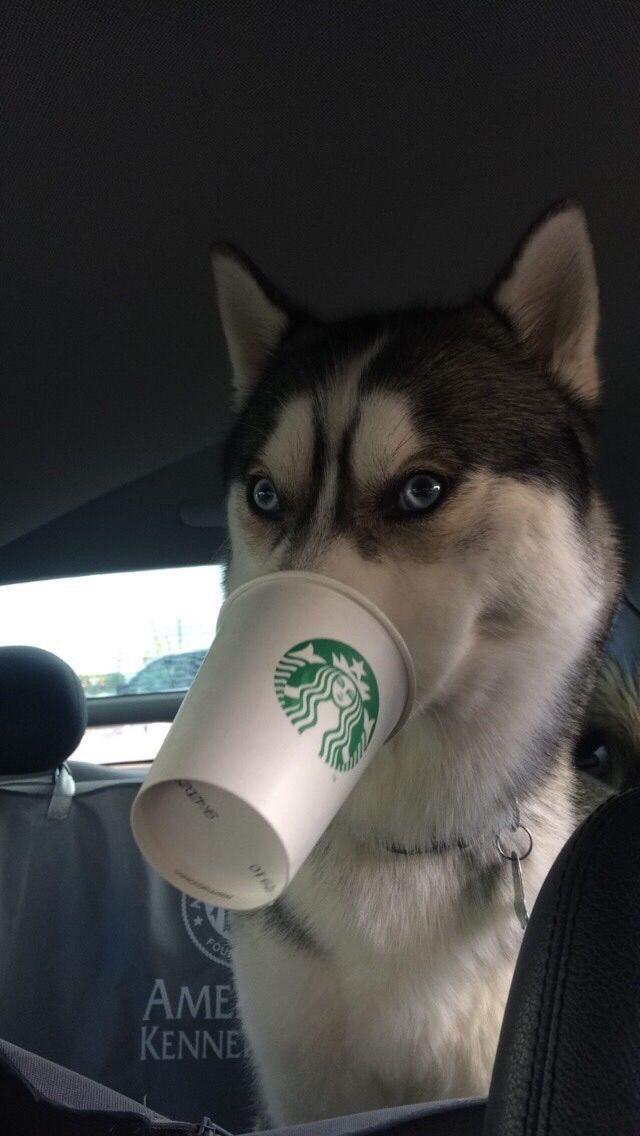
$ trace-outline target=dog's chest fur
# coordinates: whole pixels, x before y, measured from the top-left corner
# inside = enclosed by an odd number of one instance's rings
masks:
[[[242,1015],[250,1034],[272,1125],[311,1115],[317,1116],[434,1098],[481,1095],[487,1088],[504,1006],[522,932],[514,911],[511,869],[496,853],[494,828],[509,821],[508,809],[467,848],[412,855],[389,851],[370,836],[388,823],[379,790],[402,792],[407,780],[393,777],[394,761],[424,764],[424,754],[406,752],[408,741],[418,742],[417,730],[378,762],[354,796],[352,814],[370,818],[359,837],[350,827],[349,815],[339,817],[279,903],[272,908],[235,919],[235,955]],[[549,867],[575,822],[568,801],[572,773],[561,761],[551,782],[528,802],[526,821],[534,831],[534,850],[523,867],[527,897],[530,905]]]

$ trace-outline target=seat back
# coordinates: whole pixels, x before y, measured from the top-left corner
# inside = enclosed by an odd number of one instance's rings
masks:
[[[251,1127],[244,1044],[236,1015],[226,913],[186,897],[163,880],[144,862],[131,836],[128,814],[143,776],[98,769],[94,780],[84,764],[75,773],[72,759],[56,775],[51,771],[30,776],[24,759],[19,776],[0,770],[0,859],[0,1037],[102,1083],[166,1115],[186,1120],[214,1114],[223,1126],[237,1132]]]
[[[486,1113],[485,1136],[622,1136],[636,1136],[640,1129],[640,819],[640,789],[635,789],[610,799],[581,826],[561,852],[541,890],[525,936],[512,983],[498,1049]]]

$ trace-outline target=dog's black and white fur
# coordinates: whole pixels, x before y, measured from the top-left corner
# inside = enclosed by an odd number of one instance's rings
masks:
[[[504,1005],[522,933],[514,911],[511,871],[495,850],[495,836],[511,825],[515,799],[534,840],[532,853],[522,866],[527,903],[531,905],[551,864],[578,820],[576,775],[569,757],[620,583],[613,530],[594,483],[594,419],[598,398],[598,295],[591,244],[581,208],[569,203],[551,212],[532,230],[489,295],[452,311],[411,310],[325,323],[290,305],[236,250],[220,246],[213,255],[218,298],[233,368],[238,414],[226,456],[231,547],[228,587],[273,570],[305,568],[356,586],[386,612],[404,636],[416,664],[417,702],[411,721],[378,754],[308,861],[276,904],[234,919],[234,959],[241,1014],[252,1051],[265,1114],[274,1126],[412,1101],[486,1093]]]

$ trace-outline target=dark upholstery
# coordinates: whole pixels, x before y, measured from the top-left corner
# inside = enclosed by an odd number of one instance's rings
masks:
[[[236,1015],[229,955],[228,922],[223,913],[188,898],[158,877],[141,856],[131,834],[128,816],[144,773],[105,768],[71,760],[58,778],[51,775],[77,747],[87,723],[87,707],[80,681],[68,665],[51,653],[30,647],[0,647],[0,778],[0,870],[0,1037],[130,1096],[185,1118],[213,1110],[223,1125],[242,1131],[248,1124],[250,1111],[243,1055],[244,1045]],[[0,1084],[0,1118],[4,1116]]]
[[[486,1115],[485,1136],[636,1136],[640,1131],[640,790],[633,790],[607,802],[583,824],[561,853],[544,885],[534,909],[516,969],[504,1021]]]
[[[0,1044],[0,1098],[5,1122],[11,1125],[12,1136],[32,1136],[36,1132],[46,1132],[48,1136],[144,1136],[153,1133],[157,1136],[183,1135],[214,1136],[218,1130],[212,1121],[209,1127],[167,1120],[139,1103],[51,1062],[2,1040]],[[480,1136],[484,1102],[474,1100],[403,1106],[274,1130],[281,1136],[380,1136]],[[214,1111],[215,1122],[220,1119]]]
[[[85,695],[79,679],[65,662],[50,652],[27,646],[0,647],[0,776],[39,773],[56,769],[74,752],[81,740],[87,726],[87,708]]]
[[[242,1036],[237,1018],[229,956],[229,928],[224,913],[186,897],[157,875],[142,857],[131,835],[129,816],[143,773],[126,776],[120,770],[87,772],[83,762],[68,764],[76,785],[65,810],[52,811],[57,786],[50,777],[0,783],[0,1038],[168,1115],[196,1120],[206,1112],[234,1133],[248,1129],[252,1112]],[[24,1128],[8,1127],[0,1073],[0,1136],[14,1136],[19,1131],[50,1133],[66,1131],[36,1119],[19,1103]],[[111,1130],[107,1123],[98,1131],[104,1136]]]

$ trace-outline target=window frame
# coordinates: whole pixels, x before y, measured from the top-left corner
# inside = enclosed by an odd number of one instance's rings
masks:
[[[113,726],[133,724],[147,724],[151,722],[172,722],[181,706],[187,691],[177,692],[136,694],[117,696],[110,696],[106,698],[87,698],[88,720],[88,727]]]

